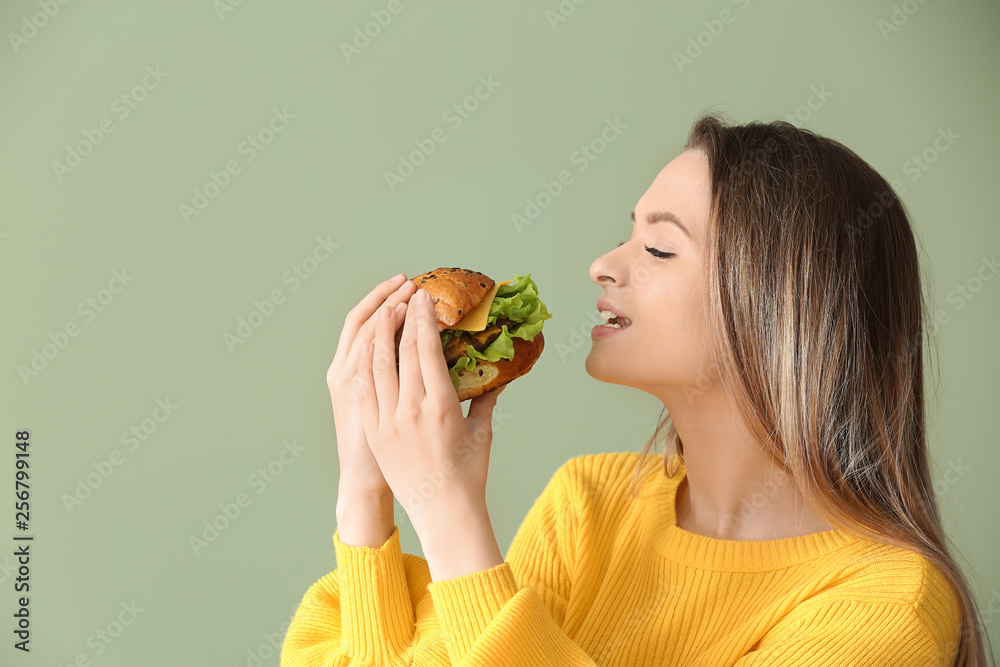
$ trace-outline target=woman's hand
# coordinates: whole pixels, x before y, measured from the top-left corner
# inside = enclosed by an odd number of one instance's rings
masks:
[[[369,447],[352,384],[361,358],[360,343],[371,341],[376,325],[374,312],[383,305],[395,311],[394,318],[380,324],[387,331],[394,331],[403,320],[405,301],[417,286],[401,274],[379,284],[347,314],[333,361],[327,372],[327,382],[331,396],[335,422],[342,491],[346,489],[366,497],[377,498],[385,496],[391,492]],[[370,369],[370,358],[363,358],[363,365]]]
[[[406,511],[418,534],[438,517],[449,515],[453,507],[485,507],[486,486],[492,435],[492,414],[501,388],[472,399],[468,417],[463,416],[461,405],[447,368],[433,304],[426,290],[418,289],[405,305],[404,323],[399,345],[399,368],[397,377],[394,343],[394,322],[390,307],[379,308],[374,332],[359,333],[358,342],[365,345],[359,356],[354,384],[367,441],[389,487]]]

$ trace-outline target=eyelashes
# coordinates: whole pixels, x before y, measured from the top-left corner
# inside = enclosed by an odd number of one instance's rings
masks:
[[[661,259],[667,259],[673,257],[676,253],[665,252],[644,245],[645,250],[655,257]],[[625,241],[621,241],[616,247],[619,247],[625,244]]]

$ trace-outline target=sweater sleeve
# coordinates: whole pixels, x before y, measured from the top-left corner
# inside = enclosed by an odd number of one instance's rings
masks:
[[[567,463],[555,474],[531,508],[513,540],[505,562],[488,570],[433,583],[428,587],[447,637],[447,649],[453,665],[472,666],[503,665],[541,667],[552,665],[590,667],[597,665],[592,658],[563,631],[562,626],[570,593],[574,546],[577,534],[576,519]]]
[[[505,562],[491,569],[432,583],[425,559],[401,552],[397,527],[380,548],[345,546],[334,535],[338,568],[310,586],[294,616],[285,637],[280,658],[281,667],[345,667],[357,665],[474,666],[484,665],[597,667],[595,662],[560,629],[571,587],[570,567],[576,528],[565,464],[552,478],[530,510],[514,538]]]
[[[338,567],[310,586],[299,605],[284,638],[280,658],[280,667],[344,667],[356,665],[450,665],[442,638],[425,589],[431,578],[425,559],[401,552],[398,527],[394,525],[392,534],[379,548],[345,545],[339,541],[339,529],[333,536]]]
[[[733,667],[863,667],[949,667],[953,665],[960,629],[959,607],[948,583],[936,568],[924,565],[924,582],[914,602],[875,601],[855,595],[808,601],[795,608],[766,634],[756,649],[738,660]]]

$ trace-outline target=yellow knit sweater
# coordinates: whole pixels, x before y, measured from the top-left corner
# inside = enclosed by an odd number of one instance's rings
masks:
[[[959,630],[958,602],[940,571],[920,555],[834,530],[767,542],[712,539],[680,529],[675,522],[674,499],[685,468],[671,479],[664,473],[661,455],[648,457],[643,470],[648,476],[638,499],[627,495],[638,453],[603,453],[575,457],[560,467],[532,507],[513,540],[504,563],[495,568],[433,583],[425,559],[401,552],[398,527],[380,548],[345,546],[333,535],[338,568],[309,587],[292,620],[282,646],[280,667],[379,665],[574,666],[861,666],[868,667],[949,665]]]

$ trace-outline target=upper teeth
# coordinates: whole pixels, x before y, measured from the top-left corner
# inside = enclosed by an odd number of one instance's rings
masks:
[[[621,323],[617,325],[610,325],[613,326],[627,326],[631,324],[631,321],[627,318],[623,316],[617,316],[614,312],[607,310],[601,310],[600,315],[607,321],[613,318],[618,317]]]

